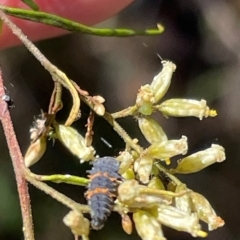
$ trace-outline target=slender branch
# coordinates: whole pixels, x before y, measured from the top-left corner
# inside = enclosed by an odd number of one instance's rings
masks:
[[[33,185],[40,190],[44,192],[59,202],[73,210],[78,211],[83,213],[85,212],[89,212],[90,210],[89,206],[81,204],[78,203],[61,193],[44,183],[37,180],[35,179],[39,177],[38,176],[31,172],[28,168],[24,167],[24,175],[26,179],[27,180]]]
[[[0,17],[3,21],[11,30],[22,42],[28,49],[36,58],[42,65],[52,76],[53,80],[60,83],[61,84],[70,91],[71,94],[73,99],[73,103],[71,111],[67,120],[64,125],[70,125],[74,122],[78,115],[80,107],[80,100],[77,92],[75,88],[72,83],[65,74],[49,61],[39,50],[23,33],[6,15],[1,9],[0,11]]]
[[[31,208],[30,199],[28,191],[28,187],[27,183],[22,174],[22,167],[24,164],[23,158],[20,149],[14,130],[10,115],[8,108],[7,103],[1,100],[0,103],[0,118],[8,145],[9,151],[13,166],[15,175],[20,202],[21,211],[23,222],[23,231],[25,240],[34,240],[34,232],[33,225]],[[0,71],[0,96],[3,96],[5,94],[4,87],[1,69]]]
[[[60,17],[56,15],[47,13],[45,12],[28,10],[24,9],[12,8],[0,5],[0,9],[1,9],[7,14],[15,17],[24,19],[36,22],[39,22],[48,25],[53,26],[64,29],[70,31],[79,32],[84,34],[88,34],[100,36],[106,36],[127,37],[141,35],[152,36],[161,34],[164,30],[163,26],[158,23],[157,28],[153,29],[140,30],[138,31],[131,29],[119,29],[95,28],[84,25],[65,18]]]

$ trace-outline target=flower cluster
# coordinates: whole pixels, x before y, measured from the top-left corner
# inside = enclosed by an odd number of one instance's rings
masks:
[[[177,66],[169,61],[162,61],[163,69],[158,75],[154,77],[152,83],[141,86],[136,97],[135,105],[117,113],[109,114],[104,111],[104,115],[112,125],[116,118],[130,115],[137,119],[137,123],[143,135],[150,145],[145,148],[141,147],[136,140],[127,137],[124,130],[118,132],[126,142],[126,149],[120,153],[116,158],[119,163],[119,173],[123,178],[117,182],[117,195],[110,198],[116,198],[114,205],[111,210],[117,211],[122,216],[122,227],[127,234],[131,234],[133,222],[141,240],[165,240],[161,226],[164,225],[179,231],[187,232],[194,237],[206,237],[207,233],[201,230],[200,220],[207,223],[210,231],[224,225],[224,221],[218,216],[206,198],[190,189],[174,175],[177,174],[191,174],[200,171],[216,162],[221,162],[225,160],[225,152],[222,146],[214,144],[207,149],[182,158],[177,163],[176,168],[167,168],[171,162],[171,158],[180,155],[186,155],[188,150],[188,142],[187,137],[183,136],[179,139],[169,139],[159,123],[151,117],[152,113],[158,111],[167,117],[196,117],[201,120],[207,117],[213,117],[217,115],[216,111],[209,108],[205,100],[179,99],[170,99],[159,103],[168,90],[171,83],[172,76]],[[27,167],[38,161],[44,153],[46,148],[46,138],[50,136],[61,141],[66,148],[74,155],[78,157],[81,163],[85,161],[93,161],[97,158],[95,150],[77,130],[70,126],[58,124],[55,119],[48,120],[44,118],[36,121],[35,126],[31,131],[32,142],[25,156],[25,163]],[[64,223],[69,226],[74,234],[82,236],[84,239],[88,239],[90,224],[81,212],[72,211],[64,219]],[[111,182],[111,177],[97,174],[96,177],[101,179],[104,184],[99,193],[99,187],[94,185],[97,195],[108,192],[107,186],[113,186],[105,183],[106,179]],[[93,121],[92,117],[89,126],[91,138],[93,134],[92,128]],[[100,172],[104,170],[100,168]]]

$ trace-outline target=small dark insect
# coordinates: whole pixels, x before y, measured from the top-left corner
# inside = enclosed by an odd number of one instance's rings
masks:
[[[104,157],[96,160],[93,164],[92,170],[88,171],[91,181],[89,185],[88,184],[88,189],[85,195],[89,205],[91,209],[91,219],[92,217],[91,224],[92,228],[96,230],[100,230],[104,225],[105,222],[110,214],[113,207],[115,197],[117,192],[118,180],[121,180],[123,178],[118,174],[119,166],[119,162],[115,158],[111,157]]]
[[[1,99],[7,103],[9,109],[16,107],[15,106],[13,101],[9,95],[8,94],[4,94],[6,95],[3,95]]]

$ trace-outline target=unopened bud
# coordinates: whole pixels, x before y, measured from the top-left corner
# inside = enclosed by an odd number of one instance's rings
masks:
[[[135,161],[134,164],[134,170],[139,176],[140,181],[145,184],[147,184],[149,182],[149,178],[151,174],[152,170],[153,160],[154,159],[146,155],[144,156],[142,156]]]
[[[146,186],[142,185],[141,185],[135,180],[127,180],[120,184],[118,188],[118,201],[132,208],[152,208],[152,207],[162,203],[169,204],[172,202],[172,196],[169,196],[169,192],[152,189]]]
[[[162,230],[161,225],[151,214],[145,211],[141,211],[139,210],[133,214],[133,219],[135,223],[136,229],[138,233],[142,240],[166,240],[166,239],[163,234]]]
[[[71,153],[75,155],[79,158],[81,162],[92,160],[96,157],[94,157],[95,152],[94,148],[91,146],[87,147],[85,141],[84,137],[77,132],[74,128],[67,126],[61,125],[56,125],[55,127],[56,129],[56,133],[57,137],[65,146]]]
[[[44,154],[46,150],[46,145],[47,145],[46,141],[46,137],[43,136],[39,138],[38,139],[31,143],[24,157],[24,162],[27,168],[39,161]]]
[[[156,76],[154,77],[152,82],[150,86],[151,86],[154,96],[154,103],[156,103],[161,100],[168,90],[171,83],[171,80],[173,73],[176,69],[176,65],[173,63],[169,61],[162,61],[163,68],[161,72]]]
[[[179,197],[176,197],[175,200],[175,204],[176,208],[177,208],[182,211],[189,214],[191,213],[191,204],[189,192]],[[184,184],[180,184],[176,186],[175,193],[180,193],[178,192],[186,191],[187,189],[186,185]]]
[[[153,111],[152,106],[153,102],[154,104],[154,99],[152,89],[147,83],[147,85],[141,86],[137,95],[136,102],[137,107],[138,105],[138,110],[141,114],[146,115],[151,115]]]
[[[164,141],[167,141],[167,137],[161,126],[154,120],[150,118],[138,118],[138,124],[141,131],[144,136],[149,143],[160,143]]]
[[[162,160],[167,160],[172,157],[177,155],[182,154],[183,155],[187,153],[188,147],[187,142],[187,138],[186,136],[182,136],[182,138],[178,140],[169,140],[164,142],[158,143],[153,143],[150,147],[146,149],[146,154],[154,158]]]
[[[198,214],[198,216],[200,219],[208,224],[208,228],[210,231],[215,229],[219,227],[221,227],[225,224],[224,220],[217,216],[214,210],[206,198],[200,194],[195,192],[191,192],[190,195],[192,202],[192,210]]]
[[[215,117],[217,114],[216,110],[212,110],[207,106],[206,101],[202,99],[201,101],[189,99],[170,99],[165,101],[161,104],[155,107],[160,111],[161,111],[163,115],[167,116],[176,117],[196,117],[202,120],[204,116],[205,117]]]
[[[132,155],[127,151],[123,151],[117,158],[118,161],[120,161],[119,173],[122,174],[127,171],[132,164],[134,160]]]
[[[165,188],[163,183],[158,177],[154,177],[149,181],[148,186],[148,187],[156,189],[165,190]]]
[[[174,173],[186,174],[193,173],[197,172],[215,163],[216,162],[221,162],[225,160],[225,151],[223,147],[219,145],[213,144],[212,144],[210,148],[206,149],[207,150],[200,151],[187,157],[180,160],[176,169],[171,169],[171,172]]]
[[[130,180],[135,179],[135,174],[132,168],[130,168],[122,174],[122,177],[126,180]]]
[[[87,236],[88,237],[90,229],[90,224],[88,219],[84,218],[84,216],[79,212],[74,211],[70,211],[64,218],[63,220],[64,224],[70,228],[73,234],[78,236],[82,236],[86,237],[84,238],[85,240]]]

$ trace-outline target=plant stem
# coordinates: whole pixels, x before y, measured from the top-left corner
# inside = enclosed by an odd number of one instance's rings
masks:
[[[163,26],[158,23],[157,28],[153,29],[140,30],[138,31],[131,29],[117,29],[99,28],[95,28],[87,26],[77,22],[72,21],[68,19],[44,12],[22,9],[7,7],[0,4],[0,8],[7,14],[15,17],[24,19],[36,22],[39,22],[48,25],[53,26],[64,29],[70,31],[76,32],[80,32],[84,34],[87,34],[101,36],[127,37],[141,35],[152,36],[161,34],[164,30]]]
[[[2,100],[0,102],[0,119],[2,124],[8,147],[14,170],[16,182],[17,182],[17,187],[19,196],[21,211],[23,222],[23,232],[25,240],[34,240],[34,232],[33,225],[31,208],[30,199],[28,191],[28,186],[26,181],[22,173],[22,168],[24,165],[23,159],[17,139],[15,133],[13,126],[8,108],[7,103]],[[1,69],[0,71],[0,96],[6,95],[5,94]]]
[[[72,83],[68,78],[65,73],[64,73],[60,70],[47,59],[32,42],[28,40],[28,39],[23,33],[6,15],[1,9],[0,12],[0,18],[22,42],[27,48],[35,57],[42,65],[52,76],[53,80],[63,85],[64,87],[68,89],[71,94],[73,99],[73,103],[71,111],[67,120],[64,125],[70,125],[74,122],[78,115],[80,107],[80,100],[77,92]]]

